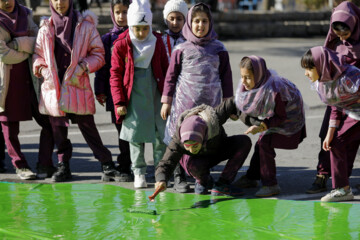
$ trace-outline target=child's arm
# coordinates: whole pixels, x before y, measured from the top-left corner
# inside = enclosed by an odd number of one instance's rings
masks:
[[[275,98],[275,103],[274,116],[263,120],[258,126],[252,125],[245,133],[245,134],[249,134],[250,133],[254,134],[265,131],[266,130],[273,127],[277,127],[286,121],[287,116],[286,111],[286,104],[287,102],[282,101],[280,94],[278,93]]]
[[[277,93],[275,97],[275,103],[274,116],[266,119],[263,121],[267,127],[268,128],[277,127],[279,126],[286,121],[287,117],[286,110],[286,106],[287,102],[282,101],[281,97],[279,93]]]
[[[229,59],[229,55],[227,51],[222,51],[218,53],[220,61],[219,70],[219,75],[221,82],[222,86],[223,96],[224,99],[229,98],[233,96],[233,88],[232,73]]]
[[[240,111],[237,108],[234,102],[234,100],[233,98],[229,98],[225,100],[216,107],[214,109],[217,115],[219,120],[219,124],[222,125],[226,122],[231,115],[236,115],[237,117],[240,115]]]
[[[33,67],[33,72],[35,76],[39,78],[42,77],[41,72],[42,69],[48,67],[45,60],[45,55],[43,47],[44,39],[45,35],[44,34],[44,29],[40,29],[39,33],[36,40],[34,49],[34,53],[32,57]]]
[[[181,57],[182,53],[181,50],[175,50],[172,54],[169,66],[167,70],[164,85],[164,89],[162,95],[161,102],[163,103],[170,104],[170,106],[172,102],[172,98],[175,92],[175,91],[177,80],[181,70]]]
[[[173,96],[175,92],[176,82],[181,70],[181,51],[179,50],[175,50],[172,54],[169,66],[167,69],[164,86],[164,89],[162,95],[161,101],[163,104],[161,109],[161,113],[160,113],[163,120],[166,120],[167,116],[170,114],[171,110],[171,105]]]
[[[237,109],[233,98],[229,98],[225,100],[215,108],[216,113],[219,119],[219,124],[223,125],[228,119],[230,117],[231,119],[233,115],[237,117],[237,119],[232,119],[236,121],[239,117],[242,122],[248,126],[252,126],[254,125],[259,126],[261,122],[258,118],[251,117]]]
[[[110,81],[110,87],[115,109],[115,111],[119,111],[117,110],[120,106],[124,106],[126,102],[126,96],[124,90],[124,85],[123,81],[125,72],[125,58],[126,54],[123,53],[127,50],[125,49],[127,49],[125,44],[121,44],[121,40],[114,45],[111,58]]]
[[[107,97],[109,86],[110,73],[111,61],[111,46],[108,44],[111,44],[111,36],[110,34],[106,34],[102,36],[102,41],[104,46],[105,52],[105,65],[95,73],[94,85],[94,89],[97,100],[103,106],[105,102]]]
[[[331,112],[330,117],[328,130],[322,146],[324,151],[328,151],[331,150],[331,146],[330,146],[333,139],[335,133],[340,124],[340,122],[342,118],[342,111],[339,109],[333,106],[331,106]]]
[[[1,61],[6,64],[16,64],[21,62],[25,60],[29,57],[29,54],[28,53],[20,52],[16,50],[17,48],[16,44],[12,43],[13,42],[6,43],[3,36],[2,37],[1,32],[5,32],[5,30],[1,28],[0,31],[0,61]]]
[[[156,168],[155,174],[155,178],[157,183],[162,182],[166,182],[169,180],[181,158],[183,155],[183,153],[174,141],[171,141],[169,145],[166,149],[166,150],[162,159],[158,164]]]
[[[36,42],[36,38],[38,31],[38,27],[34,22],[31,17],[28,18],[29,22],[28,30],[29,32],[29,36],[19,37],[13,39],[13,41],[15,41],[17,46],[17,50],[20,52],[25,52],[33,55],[35,43]]]
[[[90,41],[89,41],[87,58],[82,59],[79,63],[79,65],[83,63],[86,67],[87,71],[90,73],[96,72],[98,70],[105,64],[105,60],[104,58],[105,52],[101,38],[94,24],[92,28],[88,30],[91,31]]]

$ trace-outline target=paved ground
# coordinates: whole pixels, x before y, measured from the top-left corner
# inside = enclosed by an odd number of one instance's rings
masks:
[[[233,73],[234,86],[237,86],[239,75],[238,65],[242,57],[248,55],[258,55],[264,57],[267,62],[268,67],[274,69],[280,74],[294,82],[302,92],[306,108],[307,132],[308,136],[297,150],[290,151],[282,150],[276,150],[277,178],[283,193],[276,198],[282,199],[303,200],[319,200],[323,194],[308,195],[304,193],[313,181],[316,173],[317,155],[320,147],[318,133],[325,108],[314,91],[310,91],[308,79],[304,77],[304,72],[299,63],[302,55],[308,48],[322,44],[323,40],[319,38],[309,39],[283,39],[257,39],[253,40],[224,42],[229,51]],[[71,167],[74,177],[72,183],[93,183],[100,184],[100,165],[94,158],[92,153],[85,142],[76,125],[72,125],[69,130],[69,137],[73,144],[73,158],[71,162]],[[31,167],[35,169],[38,150],[39,128],[34,121],[21,124],[21,130],[20,139],[23,151],[28,160]],[[110,123],[110,115],[97,103],[97,113],[95,117],[99,131],[105,144],[112,151],[114,161],[118,153],[116,128]],[[357,203],[360,199],[359,193],[355,186],[360,183],[359,158],[357,156],[351,182]],[[224,126],[230,135],[243,133],[247,128],[239,121],[235,122],[230,121]],[[7,174],[0,174],[0,181],[10,181],[19,182],[11,166],[10,160],[7,156],[6,163],[9,170]],[[149,183],[148,191],[153,191],[153,166],[148,168],[147,178]],[[152,156],[151,145],[147,145],[146,158],[148,165],[152,165]],[[249,165],[251,152],[243,167],[239,172],[238,177],[242,175]],[[129,188],[133,187],[133,183],[107,183]],[[222,166],[217,166],[212,172],[216,179],[221,171]],[[246,197],[252,198],[256,189],[246,190]],[[50,183],[50,179],[40,179],[32,182]],[[251,136],[254,144],[258,136]],[[327,188],[331,188],[330,180]],[[57,158],[54,154],[54,164]],[[172,191],[171,187],[166,191]]]

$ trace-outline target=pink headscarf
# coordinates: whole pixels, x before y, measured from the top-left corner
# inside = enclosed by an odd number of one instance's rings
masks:
[[[321,46],[317,46],[319,47],[314,47],[310,49],[311,51],[315,66],[317,71],[319,75],[319,80],[320,82],[324,82],[334,80],[338,78],[346,71],[349,66],[348,64],[343,65],[340,61],[339,56],[338,58],[337,53],[331,50]]]
[[[203,45],[207,43],[212,40],[217,39],[217,35],[213,28],[213,20],[211,14],[211,12],[209,6],[203,3],[197,3],[193,7],[192,6],[188,12],[187,18],[182,30],[182,34],[186,40],[198,45]],[[192,31],[192,17],[191,17],[194,7],[199,6],[201,5],[205,6],[204,7],[209,9],[210,17],[209,21],[210,21],[209,31],[205,37],[199,38],[194,35]]]
[[[57,42],[64,48],[71,52],[72,48],[73,35],[72,30],[73,21],[77,22],[77,13],[73,8],[73,0],[69,0],[69,7],[68,11],[66,15],[62,16],[56,12],[53,5],[51,0],[49,1],[50,5],[51,15],[53,22],[55,26],[55,33]]]
[[[23,36],[27,36],[28,34],[28,18],[27,18],[30,13],[29,9],[21,5],[15,0],[15,6],[13,12],[9,13],[2,10],[0,10],[0,25],[7,30],[10,34],[12,38],[17,37]]]
[[[360,50],[360,9],[354,4],[348,1],[344,1],[335,8],[334,8],[331,16],[330,27],[325,41],[324,46],[332,50],[336,50],[340,55],[344,55],[349,57],[353,59],[358,59],[360,58],[359,54]],[[351,32],[351,36],[347,40],[343,41],[342,45],[337,47],[337,44],[340,40],[333,30],[331,26],[334,22],[341,22],[345,24],[349,27]]]
[[[183,143],[186,141],[194,141],[199,143],[203,143],[206,134],[207,126],[205,122],[202,118],[197,115],[193,115],[183,120],[179,129],[181,142]]]

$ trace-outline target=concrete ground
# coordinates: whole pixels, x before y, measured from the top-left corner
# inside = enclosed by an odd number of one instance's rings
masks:
[[[240,78],[238,65],[242,57],[248,55],[257,55],[265,58],[268,68],[274,69],[281,75],[294,82],[302,92],[306,108],[306,117],[307,137],[296,150],[276,150],[277,178],[283,193],[275,197],[280,199],[303,200],[320,200],[324,193],[310,195],[305,193],[315,178],[316,172],[317,156],[320,146],[318,134],[325,108],[314,91],[310,90],[309,83],[300,66],[300,59],[302,55],[308,48],[323,44],[324,38],[273,38],[269,39],[258,39],[238,41],[223,41],[229,52],[233,74],[234,89],[236,87]],[[69,129],[69,137],[73,144],[73,157],[71,161],[71,168],[73,175],[73,179],[70,183],[112,184],[127,188],[133,188],[133,183],[104,183],[100,181],[101,172],[100,165],[85,142],[76,125],[71,125]],[[22,149],[31,167],[35,169],[38,151],[39,128],[35,121],[21,123],[20,141],[22,145]],[[113,154],[113,160],[116,161],[116,157],[119,152],[117,145],[117,135],[115,127],[111,124],[110,115],[97,103],[97,111],[95,118],[99,132],[105,144]],[[36,183],[51,183],[50,179],[40,179],[32,181],[23,181],[18,179],[12,166],[8,155],[6,161],[8,172],[0,175],[0,181]],[[149,187],[144,191],[154,191],[154,169],[152,165],[152,156],[151,145],[146,145],[146,160],[149,165],[147,177]],[[358,203],[360,199],[359,192],[355,186],[360,183],[359,156],[357,156],[350,182],[352,188],[355,195],[355,202]],[[247,128],[239,121],[230,121],[225,124],[225,128],[229,135],[242,134]],[[237,178],[244,174],[248,167],[252,152],[239,172]],[[212,173],[216,179],[223,168],[223,164],[212,169]],[[254,198],[255,189],[246,189],[244,198]],[[254,145],[258,136],[250,136]],[[193,180],[188,177],[190,183],[193,189]],[[328,189],[331,189],[331,181],[328,181]],[[58,161],[54,154],[54,164]],[[172,188],[166,190],[172,192]]]

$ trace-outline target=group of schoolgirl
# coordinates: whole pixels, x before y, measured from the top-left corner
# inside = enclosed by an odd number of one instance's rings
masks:
[[[94,95],[90,84],[89,73],[94,72],[101,68],[104,63],[104,48],[96,26],[97,17],[90,12],[80,13],[74,10],[72,0],[64,1],[50,0],[51,17],[42,20],[40,29],[33,23],[31,11],[14,0],[0,1],[0,54],[1,58],[0,65],[1,84],[0,97],[0,120],[7,149],[13,165],[19,178],[29,180],[39,177],[51,177],[54,182],[62,182],[72,178],[69,164],[72,154],[72,145],[68,137],[68,128],[70,120],[78,125],[81,132],[97,159],[101,162],[104,181],[120,179],[120,174],[115,168],[110,151],[103,144],[94,121],[95,107]],[[37,166],[38,176],[32,172],[22,152],[18,137],[19,131],[19,121],[32,120],[33,116],[41,127],[39,153]],[[57,148],[58,168],[53,167],[52,155],[55,144]]]
[[[242,194],[240,187],[256,187],[259,178],[263,186],[255,195],[261,198],[281,193],[276,179],[275,154],[274,148],[296,149],[306,136],[304,111],[301,94],[294,84],[278,75],[273,71],[267,69],[264,59],[257,56],[247,56],[240,61],[241,82],[236,91],[235,100],[225,99],[216,109],[203,105],[185,111],[178,115],[175,132],[162,161],[158,165],[156,173],[156,189],[166,189],[166,183],[176,163],[180,162],[186,171],[196,179],[195,193],[205,194],[210,187],[212,195],[230,195],[234,196]],[[360,96],[359,92],[360,80],[360,21],[360,9],[352,3],[344,1],[333,10],[329,32],[323,47],[314,47],[307,51],[301,59],[301,65],[305,70],[305,74],[311,81],[311,88],[316,90],[321,100],[328,106],[324,118],[320,133],[321,143],[321,150],[319,154],[318,172],[315,181],[307,193],[314,193],[326,191],[326,181],[331,175],[333,190],[320,199],[323,201],[348,201],[354,198],[349,182],[354,162],[360,143]],[[246,139],[229,139],[237,136],[228,137],[224,136],[222,126],[224,119],[239,117],[239,112],[250,127],[245,133],[260,134],[247,173],[233,184],[236,172],[241,166],[247,154]],[[223,159],[229,159],[217,182],[213,183],[208,170]],[[193,88],[184,89],[183,102],[179,102],[180,106],[186,105]],[[181,86],[181,69],[178,82],[170,84],[178,90]],[[173,108],[178,103],[164,91],[163,96],[171,98]],[[184,63],[185,53],[178,61]],[[176,110],[170,109],[176,118]],[[195,63],[194,58],[190,58],[191,63]],[[187,48],[178,51],[186,52]],[[168,73],[172,73],[170,67]],[[237,141],[235,149],[233,145]]]
[[[184,171],[196,179],[195,193],[206,194],[211,188],[214,195],[238,195],[243,192],[231,184],[250,151],[251,143],[249,137],[242,135],[227,137],[222,126],[229,117],[237,119],[241,111],[250,115],[255,106],[244,109],[234,102],[231,70],[228,53],[213,29],[213,22],[209,7],[201,3],[195,5],[188,11],[186,3],[178,0],[169,0],[164,9],[164,17],[169,29],[163,36],[152,31],[152,15],[148,1],[112,1],[111,9],[114,28],[101,39],[96,29],[96,17],[89,11],[81,13],[74,10],[72,1],[50,1],[51,17],[42,21],[39,31],[31,18],[31,12],[14,0],[0,2],[1,29],[1,74],[2,86],[0,119],[8,152],[19,177],[23,179],[33,179],[37,176],[31,171],[21,151],[18,137],[20,121],[29,120],[34,116],[42,129],[39,153],[38,170],[44,169],[45,177],[52,177],[52,181],[66,181],[72,177],[69,162],[72,155],[72,145],[68,137],[69,122],[77,123],[87,143],[102,166],[103,180],[132,181],[131,171],[134,173],[134,188],[146,187],[146,165],[144,157],[144,143],[152,142],[157,184],[167,184],[172,174],[178,182],[177,190],[183,192],[190,190],[184,178]],[[94,122],[95,100],[89,81],[89,73],[96,72],[95,91],[97,100],[102,104],[107,103],[107,110],[111,111],[120,138],[119,143],[121,154],[118,158],[119,166],[116,170],[110,152],[103,144]],[[291,93],[269,95],[267,102],[272,101],[272,106],[261,114],[270,117],[268,122],[245,116],[242,120],[251,126],[248,132],[255,133],[274,128],[273,135],[279,134],[286,117],[270,120],[274,115],[276,102],[283,101],[288,102],[301,101],[301,96],[290,82],[286,81],[298,95],[295,100],[286,98]],[[251,55],[243,68],[257,80],[256,87],[254,82],[238,91],[244,92],[263,85],[270,76],[263,59]],[[214,183],[209,169],[225,159],[229,159],[219,179]],[[53,168],[51,156],[55,143],[57,147],[58,168]],[[262,146],[266,144],[259,144],[258,161],[262,161]],[[292,111],[283,104],[280,112]],[[297,137],[302,141],[304,125],[300,125],[301,137]],[[244,96],[249,100],[254,96]],[[283,79],[277,76],[270,79]],[[277,181],[271,178],[270,184]],[[275,164],[269,160],[269,165]]]
[[[324,46],[314,47],[308,50],[301,59],[301,65],[305,70],[305,75],[311,80],[311,88],[315,90],[323,103],[327,104],[327,107],[319,134],[321,141],[321,149],[318,156],[317,175],[315,181],[307,193],[314,193],[326,191],[326,183],[331,175],[332,181],[332,191],[321,199],[323,201],[343,201],[352,200],[354,196],[350,187],[349,178],[351,176],[354,162],[360,143],[360,136],[359,132],[360,126],[360,97],[359,93],[360,77],[360,9],[351,2],[345,1],[334,8],[331,18],[330,27]]]
[[[89,10],[81,14],[73,9],[72,1],[50,1],[51,17],[42,21],[39,33],[31,18],[31,12],[13,0],[0,3],[0,34],[1,78],[0,119],[8,152],[19,176],[23,179],[35,179],[21,151],[18,138],[19,121],[30,120],[33,115],[42,128],[39,153],[38,170],[43,167],[47,177],[52,176],[53,181],[65,181],[72,178],[69,163],[72,153],[72,145],[67,136],[69,121],[77,123],[84,137],[97,159],[102,163],[103,180],[131,181],[134,172],[134,187],[139,188],[147,187],[145,176],[146,166],[144,155],[144,143],[152,143],[156,183],[155,188],[166,189],[171,176],[175,176],[178,191],[185,192],[189,190],[184,175],[184,171],[195,179],[195,193],[199,194],[228,195],[235,196],[243,194],[240,187],[255,187],[260,178],[262,186],[255,196],[264,197],[280,194],[280,189],[276,179],[275,148],[296,149],[306,136],[303,102],[301,94],[294,84],[268,69],[263,58],[256,56],[243,57],[240,64],[241,80],[234,99],[229,55],[223,44],[217,40],[209,7],[200,2],[187,11],[186,3],[180,0],[169,0],[164,9],[164,18],[169,28],[163,36],[152,30],[152,15],[149,2],[145,0],[137,0],[130,3],[125,0],[112,1],[111,10],[114,28],[101,39],[96,29],[96,17]],[[330,151],[331,173],[334,190],[321,200],[326,201],[350,200],[352,195],[348,180],[360,140],[357,133],[358,121],[357,74],[360,70],[347,64],[356,65],[356,48],[360,33],[357,15],[335,21],[337,15],[335,9],[327,43],[335,42],[337,36],[342,40],[334,44],[336,50],[345,52],[344,58],[323,47],[312,48],[303,56],[302,63],[307,75],[316,83],[315,87],[322,101],[331,106],[330,122],[323,145],[324,151]],[[94,122],[95,102],[88,74],[96,71],[95,88],[96,99],[110,111],[119,135],[119,165],[116,170],[110,152],[103,144]],[[222,126],[228,118],[241,120],[250,127],[245,133],[260,134],[247,173],[234,183],[238,171],[244,163],[251,148],[250,138],[245,135],[227,136]],[[216,183],[211,177],[210,169],[221,161],[229,159]],[[56,143],[59,165],[56,170],[52,165],[51,153]],[[354,5],[345,1],[339,7],[347,6],[349,14],[359,11]]]

